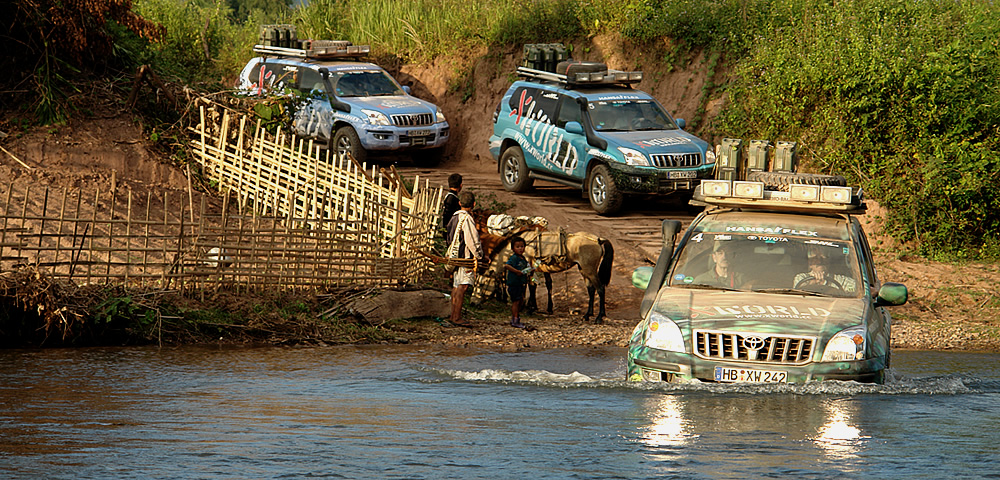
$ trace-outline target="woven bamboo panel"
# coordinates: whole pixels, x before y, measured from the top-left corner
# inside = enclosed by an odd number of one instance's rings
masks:
[[[222,287],[255,290],[270,288],[319,288],[347,284],[393,286],[416,282],[431,262],[417,250],[429,250],[438,222],[443,189],[414,180],[412,193],[394,170],[378,171],[345,158],[333,158],[314,145],[279,132],[276,136],[244,117],[235,120],[227,113],[202,108],[200,124],[194,128],[192,147],[205,175],[217,182],[224,200],[221,210],[208,208],[208,198],[192,191],[141,195],[113,187],[91,191],[6,186],[0,193],[0,273],[31,265],[48,275],[81,283],[126,283],[194,291]]]

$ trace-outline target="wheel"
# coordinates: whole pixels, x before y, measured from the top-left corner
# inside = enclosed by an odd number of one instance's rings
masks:
[[[846,186],[847,184],[845,177],[838,175],[828,175],[784,172],[758,171],[749,173],[746,180],[750,181],[763,182],[767,187],[783,191],[788,191],[788,186],[792,184],[817,185],[820,186]]]
[[[415,150],[411,153],[411,158],[416,165],[424,167],[433,167],[438,165],[441,161],[443,157],[444,151],[444,147],[437,147],[439,148]]]
[[[362,163],[366,161],[367,157],[367,152],[361,145],[360,139],[354,129],[349,126],[343,126],[337,130],[331,141],[330,147],[336,155],[341,156],[350,153],[357,162]]]
[[[533,179],[530,177],[521,148],[517,146],[513,146],[506,149],[501,156],[500,165],[501,180],[505,189],[512,192],[524,192],[530,189],[533,184]]]
[[[622,207],[624,196],[620,193],[608,167],[602,164],[595,167],[590,176],[588,192],[589,192],[589,199],[592,207],[599,215],[612,215],[618,212]]]

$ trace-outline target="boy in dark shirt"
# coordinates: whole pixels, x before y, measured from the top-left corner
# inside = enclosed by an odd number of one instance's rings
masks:
[[[458,193],[462,190],[463,182],[462,174],[454,173],[449,176],[448,180],[449,190],[446,194],[442,202],[442,235],[444,235],[449,222],[457,211],[461,208],[458,199]]]
[[[505,265],[506,275],[506,284],[509,297],[512,303],[511,308],[512,315],[511,322],[511,326],[518,328],[527,328],[520,320],[519,313],[524,300],[525,292],[532,269],[524,254],[526,243],[524,239],[518,236],[514,236],[509,242],[514,253],[510,257]]]

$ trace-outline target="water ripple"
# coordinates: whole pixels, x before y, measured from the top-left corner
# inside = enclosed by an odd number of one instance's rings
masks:
[[[628,382],[620,379],[620,375],[610,378],[603,376],[594,377],[575,371],[568,374],[555,373],[544,370],[520,370],[484,369],[477,371],[438,369],[427,369],[446,378],[463,381],[506,383],[533,385],[587,388],[622,388],[670,392],[704,392],[711,393],[825,395],[952,395],[982,393],[996,393],[1000,384],[994,381],[986,381],[955,375],[920,377],[890,376],[889,382],[881,385],[848,381],[819,381],[802,384],[755,384],[743,383],[729,384],[694,381],[683,383]]]

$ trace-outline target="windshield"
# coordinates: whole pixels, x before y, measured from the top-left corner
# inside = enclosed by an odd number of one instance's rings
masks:
[[[395,81],[390,78],[385,72],[377,71],[349,71],[345,72],[338,72],[331,75],[331,82],[334,87],[336,96],[345,97],[386,96],[403,95],[404,93]]]
[[[588,102],[588,112],[595,130],[600,131],[623,131],[669,130],[678,128],[672,120],[655,101],[647,99],[629,99],[631,100],[597,101]]]
[[[729,224],[717,222],[690,237],[680,252],[669,282],[672,287],[733,290],[843,297],[858,297],[862,292],[857,257],[852,242],[847,238],[822,229],[805,227],[800,229],[777,226],[773,220],[766,224],[755,224],[750,217]]]

